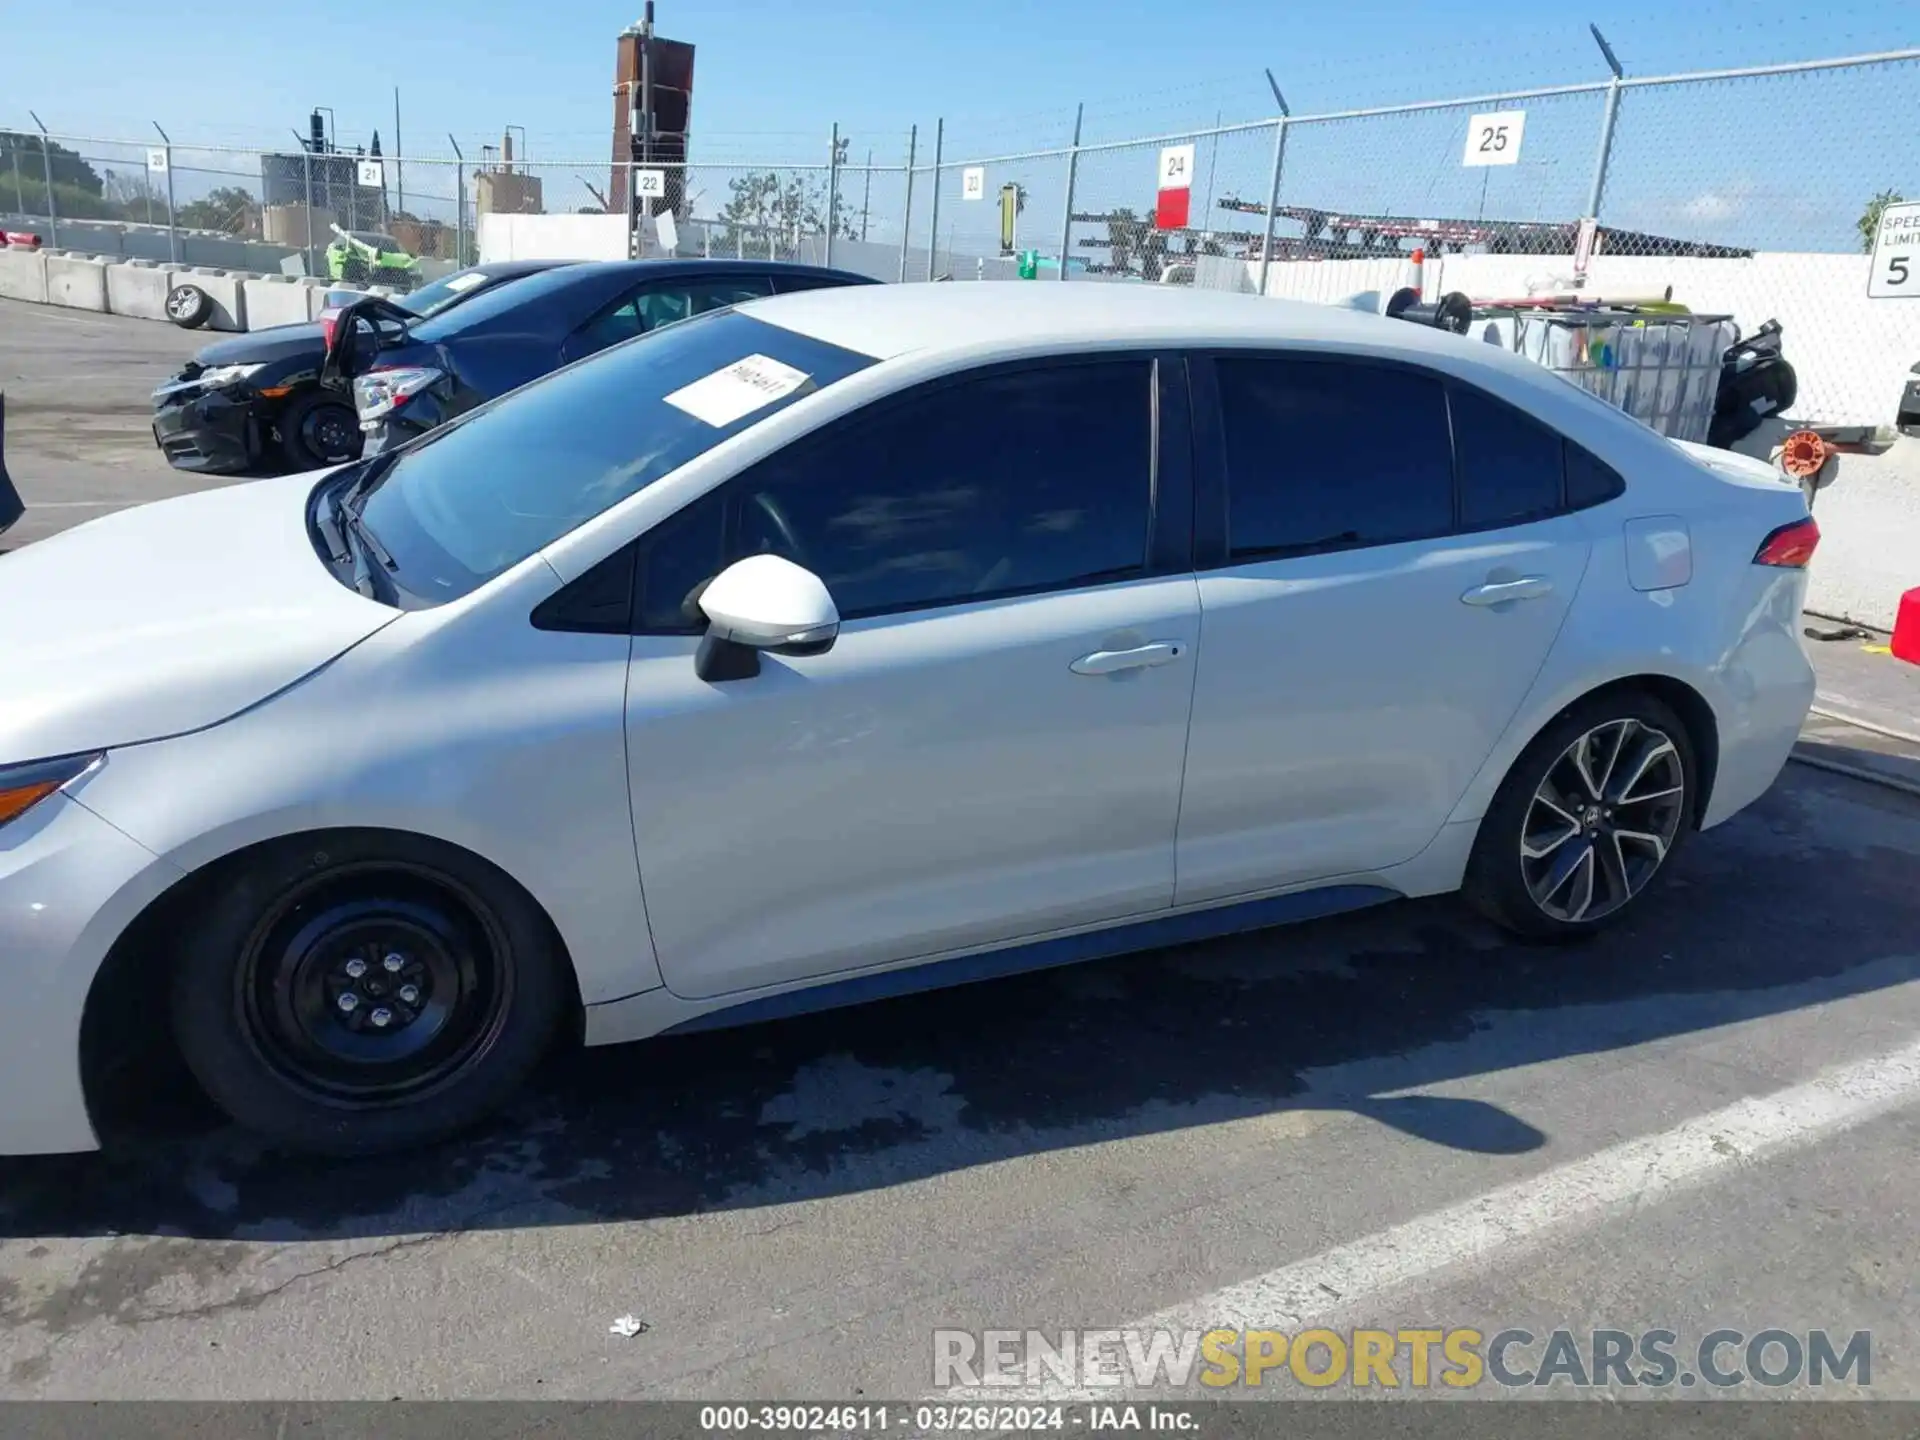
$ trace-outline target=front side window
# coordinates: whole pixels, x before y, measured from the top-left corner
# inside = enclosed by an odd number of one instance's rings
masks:
[[[1299,359],[1223,357],[1216,362],[1228,473],[1228,534],[1230,559],[1239,562],[1424,538],[1449,532],[1453,522],[1453,462],[1445,386],[1429,376],[1390,367]]]
[[[687,596],[727,563],[758,553],[780,554],[821,576],[844,619],[1103,583],[1144,574],[1152,486],[1151,361],[1127,359],[1005,371],[931,387],[794,443],[680,513],[649,538],[640,619],[642,629],[679,634],[698,627]]]
[[[470,413],[399,454],[365,497],[362,518],[394,559],[393,582],[405,593],[430,604],[463,595],[661,477],[810,392],[830,385],[874,363],[870,357],[724,310],[668,328],[621,349],[547,375]],[[794,383],[772,395],[732,376],[737,365],[785,377]],[[697,382],[705,382],[696,400],[685,393]]]

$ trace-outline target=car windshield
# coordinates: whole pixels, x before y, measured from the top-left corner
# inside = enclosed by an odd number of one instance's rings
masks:
[[[480,289],[504,286],[520,276],[495,277],[480,269],[468,269],[439,279],[394,299],[395,304],[424,319],[440,314],[464,299],[474,298]]]
[[[398,251],[402,248],[394,238],[375,232],[349,232],[356,241],[382,251]]]
[[[578,282],[578,266],[564,266],[530,275],[510,286],[492,286],[469,301],[413,330],[413,338],[424,343],[437,344],[452,339],[470,327],[482,325],[523,304],[537,304]]]
[[[393,558],[392,581],[414,600],[434,605],[466,594],[617,503],[814,389],[826,387],[874,363],[872,358],[722,309],[642,336],[551,374],[481,408],[399,456],[367,495],[360,515]]]

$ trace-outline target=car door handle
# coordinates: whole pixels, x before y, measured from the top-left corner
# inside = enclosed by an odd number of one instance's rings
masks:
[[[1174,642],[1156,642],[1128,649],[1096,651],[1076,659],[1068,667],[1076,674],[1092,676],[1107,675],[1129,670],[1159,666],[1177,659],[1184,653],[1184,646]]]
[[[1544,597],[1552,592],[1552,582],[1544,576],[1527,576],[1515,580],[1489,582],[1467,590],[1461,597],[1463,603],[1474,606],[1485,607],[1510,602]]]

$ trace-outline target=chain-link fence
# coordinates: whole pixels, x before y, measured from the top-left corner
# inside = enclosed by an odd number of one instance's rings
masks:
[[[919,128],[882,156],[822,135],[818,163],[623,165],[607,160],[507,160],[501,152],[403,157],[341,152],[297,135],[283,152],[176,143],[166,135],[113,140],[0,128],[0,228],[36,230],[53,245],[191,264],[336,275],[357,265],[347,233],[416,258],[423,277],[502,252],[500,215],[580,216],[578,225],[548,228],[572,254],[736,256],[837,264],[889,280],[1059,278],[1197,285],[1333,302],[1409,287],[1496,300],[1574,283],[1613,296],[1675,296],[1698,310],[1752,315],[1765,308],[1835,351],[1813,357],[1803,410],[1847,410],[1835,324],[1807,322],[1863,261],[1883,203],[1920,192],[1920,132],[1906,120],[1920,94],[1920,49],[1654,78],[1625,75],[1602,40],[1596,80],[1465,98],[1264,120],[1128,139],[1093,139],[1083,116],[1045,148],[994,155],[961,150],[945,123]]]
[[[1621,257],[1858,251],[1862,213],[1873,197],[1920,186],[1920,138],[1904,118],[1920,90],[1920,49],[1879,55],[1657,78],[1625,77],[1471,98],[1268,120],[1137,139],[1079,141],[1009,155],[956,155],[941,126],[915,130],[906,156],[847,155],[822,143],[820,164],[703,163],[635,169],[663,174],[683,251],[820,259],[844,243],[903,251],[908,279],[1050,272],[1169,282],[1261,284],[1258,269],[1285,262],[1504,254],[1571,256],[1582,218],[1600,222],[1599,253]],[[174,143],[157,129],[151,141],[0,130],[0,211],[22,222],[67,226],[76,247],[101,224],[277,245],[319,264],[336,228],[387,235],[421,258],[455,260],[477,253],[482,217],[491,214],[628,214],[627,174],[610,160],[503,161],[499,154],[386,156],[314,149],[297,135],[283,152]],[[643,224],[635,246],[657,250],[657,226]],[[664,206],[657,191],[636,206],[646,220]],[[1206,260],[1253,262],[1251,278]]]

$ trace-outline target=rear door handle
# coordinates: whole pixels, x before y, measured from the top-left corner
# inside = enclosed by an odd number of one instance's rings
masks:
[[[1178,659],[1184,652],[1184,646],[1175,642],[1155,642],[1129,649],[1096,651],[1076,659],[1068,667],[1076,674],[1092,676],[1107,675],[1129,670],[1160,666]]]
[[[1489,607],[1509,602],[1545,597],[1553,591],[1552,581],[1542,576],[1527,576],[1515,580],[1491,582],[1469,589],[1461,597],[1462,603],[1479,607]]]

